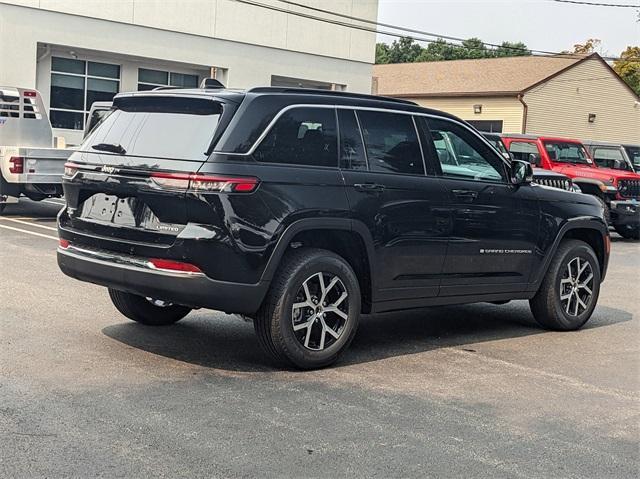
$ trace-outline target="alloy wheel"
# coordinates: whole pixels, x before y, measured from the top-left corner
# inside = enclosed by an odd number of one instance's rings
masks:
[[[571,316],[578,316],[588,309],[592,299],[594,275],[590,262],[583,258],[575,257],[567,263],[566,269],[560,281],[560,300],[565,313]]]
[[[348,293],[344,284],[339,277],[331,273],[319,272],[306,279],[302,284],[296,294],[295,301],[292,307],[292,320],[294,334],[296,338],[305,348],[316,351],[321,351],[331,346],[341,337],[349,320]]]

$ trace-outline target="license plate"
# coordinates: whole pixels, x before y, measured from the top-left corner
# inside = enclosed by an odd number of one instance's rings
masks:
[[[110,223],[122,226],[137,227],[141,227],[141,220],[147,221],[151,220],[157,222],[157,218],[153,214],[139,199],[131,197],[127,198],[120,198],[103,194],[95,194],[84,202],[81,215],[82,218],[100,222]]]

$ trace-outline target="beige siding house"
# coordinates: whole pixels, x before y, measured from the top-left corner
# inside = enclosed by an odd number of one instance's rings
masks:
[[[472,123],[481,130],[511,133],[524,133],[630,143],[640,143],[640,99],[597,53],[580,58],[560,56],[552,57],[526,57],[380,65],[375,65],[372,86],[374,94],[410,99],[423,106],[446,111]]]

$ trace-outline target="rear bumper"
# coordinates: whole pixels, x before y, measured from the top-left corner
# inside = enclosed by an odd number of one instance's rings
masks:
[[[214,280],[202,274],[175,272],[152,269],[146,266],[146,259],[109,252],[70,247],[65,249],[58,248],[57,259],[60,269],[67,275],[76,279],[143,296],[162,300],[197,308],[202,307],[232,313],[253,314],[258,310],[267,291],[266,283],[250,284],[232,283]]]
[[[640,227],[640,202],[636,201],[627,200],[623,201],[611,201],[610,207],[611,219],[611,223],[615,226],[623,226]]]

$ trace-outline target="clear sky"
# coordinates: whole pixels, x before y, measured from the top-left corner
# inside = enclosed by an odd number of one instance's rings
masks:
[[[637,18],[639,9],[603,7],[557,3],[549,0],[379,0],[379,21],[462,38],[477,37],[488,43],[500,43],[504,41],[522,41],[531,49],[554,51],[571,50],[575,43],[582,43],[589,38],[602,39],[601,55],[618,56],[629,45],[640,45],[640,23]],[[640,0],[585,0],[594,2],[638,5]],[[391,42],[394,38],[380,37],[379,41]]]

